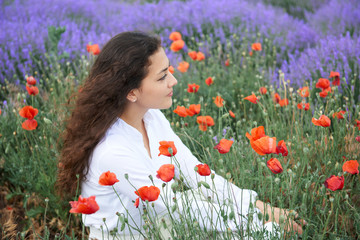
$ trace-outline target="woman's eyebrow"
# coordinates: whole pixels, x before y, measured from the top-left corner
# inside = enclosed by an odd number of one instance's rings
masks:
[[[158,74],[161,74],[163,72],[167,71],[167,70],[170,66],[170,59],[169,61],[169,66],[161,70]]]

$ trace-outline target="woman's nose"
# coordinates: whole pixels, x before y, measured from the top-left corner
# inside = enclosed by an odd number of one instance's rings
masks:
[[[177,79],[170,73],[169,80],[169,87],[173,87],[174,86],[178,83]]]

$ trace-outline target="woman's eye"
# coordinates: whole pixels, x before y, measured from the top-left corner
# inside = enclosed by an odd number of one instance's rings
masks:
[[[164,80],[166,78],[167,74],[163,74],[165,75],[158,80]]]

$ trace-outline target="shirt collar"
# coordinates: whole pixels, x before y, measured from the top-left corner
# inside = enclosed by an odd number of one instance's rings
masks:
[[[143,137],[141,133],[135,128],[128,124],[123,120],[119,117],[117,117],[117,119],[115,123],[109,130],[110,133],[113,127],[114,128],[121,128],[124,133],[132,137],[132,138],[141,139],[141,141]],[[148,110],[145,114],[143,118],[146,129],[147,127],[147,132],[149,129],[149,125],[153,120],[154,118],[151,112],[151,110]]]

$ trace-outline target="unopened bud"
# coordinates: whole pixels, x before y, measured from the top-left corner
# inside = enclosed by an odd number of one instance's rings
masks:
[[[49,119],[44,117],[43,119],[46,124],[52,125],[52,121]]]
[[[227,180],[229,180],[231,177],[231,173],[227,172],[229,173],[225,173],[227,174],[225,175]]]

